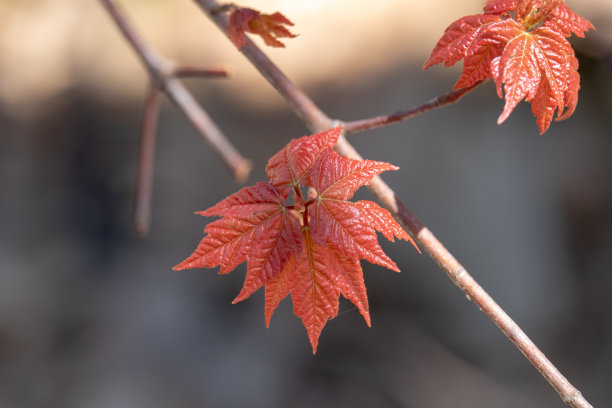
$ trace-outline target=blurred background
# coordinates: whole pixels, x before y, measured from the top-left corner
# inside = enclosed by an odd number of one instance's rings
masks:
[[[138,239],[131,226],[141,113],[148,80],[145,71],[100,4],[94,0],[6,0],[0,4],[0,408],[89,407],[163,408],[168,407],[561,407],[564,403],[498,329],[458,290],[426,255],[420,255],[407,243],[382,244],[403,272],[399,274],[364,263],[373,326],[369,329],[351,303],[341,300],[340,314],[324,328],[315,357],[300,321],[293,316],[289,298],[281,304],[267,330],[264,323],[262,290],[240,304],[231,305],[244,280],[244,266],[221,278],[214,270],[171,271],[197,245],[208,220],[194,214],[239,189],[218,158],[175,107],[164,101],[159,121],[152,226],[149,236]],[[396,125],[350,137],[363,156],[396,164],[402,169],[384,177],[410,209],[426,224],[595,407],[612,406],[612,5],[604,0],[567,1],[598,28],[584,39],[573,38],[582,77],[577,113],[540,136],[529,105],[522,102],[502,126],[495,125],[504,105],[489,82],[455,104]],[[287,49],[266,51],[332,118],[357,119],[416,106],[451,89],[462,67],[436,67],[422,73],[421,65],[447,25],[463,15],[480,13],[482,1],[265,1],[240,3],[265,11],[281,11],[293,21],[298,38],[287,40]],[[267,159],[293,138],[307,134],[306,128],[191,0],[121,0],[130,20],[162,55],[183,63],[227,66],[233,71],[232,79],[198,79],[185,82],[229,138],[255,165],[247,184],[264,180]],[[365,190],[358,199],[373,199]]]

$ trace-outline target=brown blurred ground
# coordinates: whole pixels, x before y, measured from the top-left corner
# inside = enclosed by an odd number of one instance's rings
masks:
[[[0,3],[0,378],[0,407],[372,407],[561,407],[562,402],[528,363],[427,257],[400,243],[384,245],[403,271],[399,275],[364,264],[374,327],[367,328],[354,308],[344,301],[340,315],[323,330],[318,355],[311,357],[305,331],[286,300],[265,329],[262,293],[237,306],[229,304],[241,286],[244,268],[220,278],[214,271],[171,272],[170,268],[192,251],[207,220],[194,214],[238,189],[213,153],[171,105],[163,106],[158,137],[153,226],[149,238],[136,239],[130,227],[141,106],[147,80],[144,71],[95,0],[28,1]],[[489,83],[455,105],[391,127],[354,136],[352,140],[366,157],[399,165],[401,170],[385,177],[405,203],[423,220],[597,408],[612,405],[612,273],[612,7],[608,1],[567,2],[594,23],[598,30],[576,43],[583,78],[578,111],[540,137],[528,105],[522,103],[502,127],[494,123],[503,106]],[[268,52],[332,117],[355,119],[417,105],[451,88],[458,69],[419,70],[423,60],[448,23],[461,15],[479,12],[479,3],[442,0],[366,3],[346,1],[270,2],[244,3],[263,10],[281,10],[295,22],[298,38],[288,41],[288,49]],[[231,66],[234,74],[231,80],[192,80],[187,83],[226,134],[256,165],[249,184],[263,179],[266,160],[290,139],[306,134],[303,126],[191,1],[133,1],[122,2],[139,29],[162,54],[183,62]]]

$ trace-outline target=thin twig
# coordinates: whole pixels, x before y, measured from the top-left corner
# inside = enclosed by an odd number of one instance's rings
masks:
[[[227,139],[204,110],[196,101],[192,95],[174,75],[174,66],[163,59],[148,45],[127,20],[123,12],[113,0],[99,0],[112,17],[122,33],[136,52],[149,72],[153,81],[157,82],[169,98],[188,118],[205,140],[210,144],[230,170],[238,182],[242,182],[247,178],[252,166],[249,160],[245,159]]]
[[[455,258],[435,237],[407,208],[396,196],[391,188],[377,175],[368,186],[381,203],[386,207],[399,219],[421,246],[459,288],[487,315],[527,358],[559,394],[564,402],[574,408],[593,408],[534,344],[520,328],[494,301]],[[240,49],[253,64],[287,101],[295,112],[313,132],[320,132],[335,125],[318,107],[270,61],[268,57],[251,42]],[[227,30],[227,15],[210,12],[218,9],[219,5],[213,0],[195,0],[226,34]],[[360,159],[360,155],[342,135],[336,147],[339,152],[351,158]]]
[[[355,121],[344,122],[343,125],[347,134],[351,134],[384,126],[403,121],[433,109],[457,102],[462,97],[484,82],[481,80],[468,87],[457,89],[433,99],[419,106],[406,110],[400,111],[387,115],[383,115]]]
[[[197,67],[191,66],[178,66],[173,69],[173,75],[180,78],[193,77],[215,77],[226,78],[230,76],[230,73],[227,69],[223,68]]]
[[[151,211],[151,204],[153,184],[155,145],[159,110],[161,102],[161,94],[157,85],[152,82],[145,103],[141,130],[140,153],[135,199],[133,220],[135,229],[138,235],[142,237],[147,235],[150,227]]]

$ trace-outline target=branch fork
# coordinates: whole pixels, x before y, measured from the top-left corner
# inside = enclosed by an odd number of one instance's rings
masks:
[[[190,77],[206,77],[227,78],[230,72],[223,68],[214,68],[178,65],[163,58],[149,45],[141,37],[126,18],[124,13],[114,0],[99,0],[111,16],[123,35],[140,58],[149,73],[151,79],[150,86],[146,99],[141,128],[141,144],[139,166],[134,209],[134,224],[137,234],[143,236],[147,234],[150,226],[155,137],[160,104],[160,93],[163,92],[187,117],[201,135],[217,153],[233,175],[237,182],[242,183],[248,178],[252,165],[250,161],[244,158],[225,136],[189,91],[185,88],[180,79]]]

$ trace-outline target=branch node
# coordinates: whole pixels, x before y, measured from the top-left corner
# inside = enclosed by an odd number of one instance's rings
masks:
[[[213,15],[219,14],[221,13],[233,11],[239,7],[234,3],[227,3],[225,4],[219,5],[215,7],[212,7],[206,10]]]
[[[574,394],[567,398],[563,398],[564,403],[567,405],[571,405],[577,400],[581,398],[582,396],[581,392],[577,390]]]
[[[455,272],[454,270],[453,277],[456,282],[459,282],[462,276],[467,272],[465,268],[461,266],[459,266]]]

